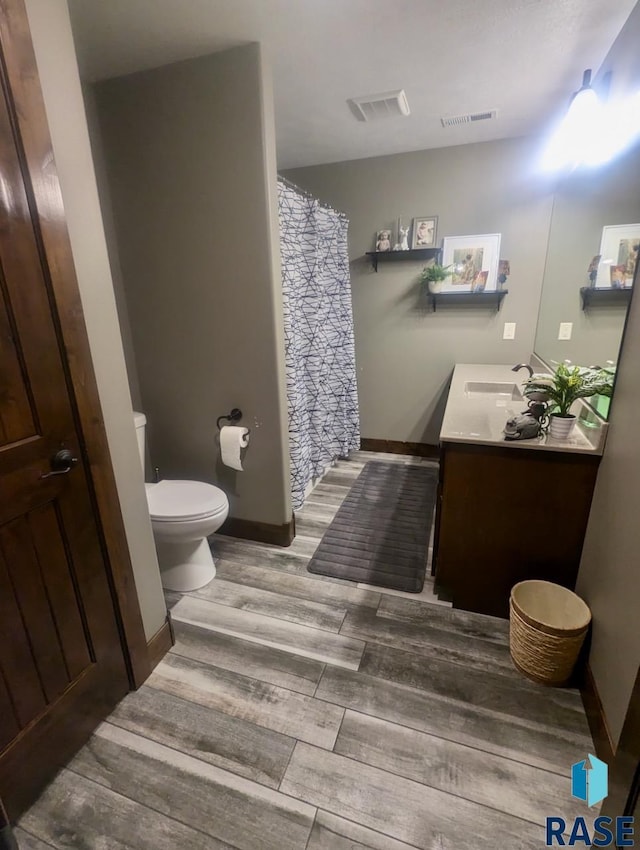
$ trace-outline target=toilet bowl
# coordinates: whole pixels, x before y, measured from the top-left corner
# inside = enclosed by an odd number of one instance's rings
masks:
[[[154,484],[146,484],[147,498],[161,573],[162,584],[166,589],[183,592],[195,590],[208,584],[217,573],[208,539],[225,521],[229,512],[229,503],[223,491],[213,485],[202,482],[178,480],[164,480]]]
[[[180,480],[163,480],[153,484],[145,484],[148,505],[161,574],[162,585],[165,589],[182,592],[193,591],[206,585],[215,577],[216,571],[211,549],[207,538],[219,529],[229,514],[229,503],[226,495],[220,488],[204,482]],[[135,413],[134,417],[142,463],[144,463],[144,429],[147,421],[143,414]]]

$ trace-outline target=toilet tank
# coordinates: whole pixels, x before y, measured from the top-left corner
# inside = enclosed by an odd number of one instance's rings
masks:
[[[145,464],[145,438],[146,416],[142,413],[134,411],[133,413],[139,452],[140,460],[144,476]]]

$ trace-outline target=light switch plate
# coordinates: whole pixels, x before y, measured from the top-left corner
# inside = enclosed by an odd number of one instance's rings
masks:
[[[512,340],[515,338],[516,328],[516,323],[504,322],[503,340]]]
[[[570,340],[572,335],[572,331],[573,323],[569,322],[560,323],[559,327],[558,340]]]

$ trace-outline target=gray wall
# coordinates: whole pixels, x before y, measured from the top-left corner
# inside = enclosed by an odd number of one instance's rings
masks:
[[[126,370],[88,134],[87,125],[66,0],[29,0],[26,4],[59,178],[84,315],[112,462],[146,637],[150,639],[165,622],[166,610],[139,460]]]
[[[85,84],[82,89],[95,173],[95,177],[99,195],[105,237],[108,250],[109,260],[127,372],[132,401],[135,410],[139,410],[142,405],[141,394],[133,344],[133,339],[120,262],[110,189],[106,172],[106,167],[93,86]]]
[[[355,332],[362,435],[368,438],[437,443],[441,417],[442,394],[455,363],[515,363],[529,358],[532,351],[552,206],[552,187],[532,171],[540,148],[536,139],[515,139],[345,162],[288,171],[285,176],[349,215]],[[438,243],[445,236],[501,232],[501,256],[510,260],[512,273],[501,312],[475,307],[439,307],[437,313],[427,311],[416,281],[423,264],[410,262],[384,263],[376,275],[362,257],[373,245],[376,230],[394,226],[399,215],[407,224],[413,216],[438,215]],[[503,341],[503,322],[517,322],[516,340]]]
[[[97,84],[96,99],[141,392],[142,408],[149,418],[148,435],[152,461],[165,477],[185,477],[218,483],[230,496],[232,516],[279,525],[291,517],[278,241],[274,237],[277,228],[276,177],[272,107],[268,76],[258,44],[244,47]],[[253,431],[242,474],[220,466],[215,419],[237,405]]]
[[[640,296],[634,291],[619,367],[605,454],[600,469],[585,542],[577,589],[590,605],[593,613],[593,635],[590,663],[613,741],[618,741],[640,661],[640,631],[638,624],[640,585],[638,522],[638,506],[640,502],[640,455],[638,419],[640,388]],[[611,50],[603,68],[613,70],[613,94],[640,89],[640,4],[635,9]],[[633,180],[637,187],[638,174],[636,170]]]
[[[579,288],[587,285],[587,268],[593,256],[598,253],[604,225],[640,223],[640,190],[637,179],[640,169],[640,148],[636,147],[601,169],[582,169],[567,177],[559,186],[555,196],[548,252],[534,351],[546,362],[568,359],[582,365],[603,364],[608,360],[617,361],[626,312],[626,305],[599,306],[586,311],[582,310]],[[572,339],[564,342],[557,339],[560,322],[573,322]]]
[[[634,292],[619,368],[605,453],[600,468],[586,536],[576,591],[590,604],[593,615],[593,637],[590,656],[590,664],[606,716],[611,736],[615,744],[619,738],[634,682],[640,663],[640,630],[639,626],[640,568],[638,525],[638,506],[640,502],[640,453],[638,419],[640,387],[640,297]]]

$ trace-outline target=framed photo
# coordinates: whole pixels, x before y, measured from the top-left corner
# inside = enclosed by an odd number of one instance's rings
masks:
[[[596,288],[632,288],[637,259],[640,242],[640,224],[607,226],[603,228],[600,250],[600,259],[597,272],[596,283]]]
[[[411,245],[412,249],[435,247],[436,243],[437,229],[437,222],[438,220],[436,216],[426,216],[424,217],[418,217],[413,219],[412,232],[412,241]]]
[[[442,266],[452,266],[452,275],[443,282],[442,291],[457,292],[495,291],[497,287],[497,280],[500,249],[501,234],[487,234],[483,235],[445,237],[443,241]]]
[[[391,230],[386,229],[384,230],[377,231],[376,236],[375,250],[378,252],[386,252],[392,250],[391,235]]]
[[[591,287],[595,287],[598,273],[598,269],[600,264],[601,259],[601,255],[599,254],[593,257],[588,267],[587,272]]]

